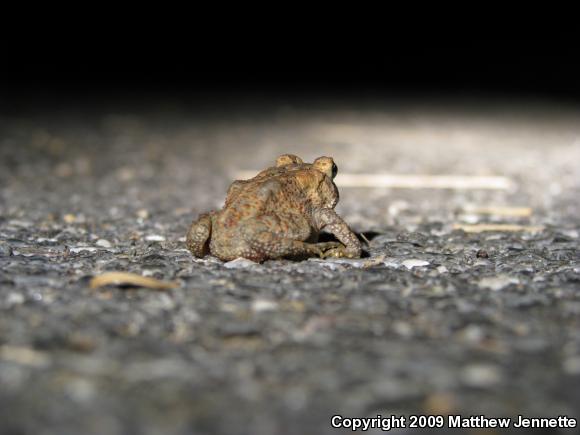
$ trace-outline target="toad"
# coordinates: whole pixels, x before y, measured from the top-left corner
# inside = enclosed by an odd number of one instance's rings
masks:
[[[289,258],[293,259],[337,257],[358,258],[361,254],[361,244],[356,236],[334,210],[339,198],[338,190],[333,180],[337,174],[337,167],[331,157],[319,157],[312,163],[305,163],[297,156],[286,154],[278,157],[275,166],[263,170],[252,179],[234,181],[228,190],[224,207],[220,210],[203,214],[191,225],[186,238],[187,247],[196,258],[211,254],[225,261],[241,257],[260,262],[270,259]],[[319,232],[324,229],[334,235],[340,242],[318,242]]]

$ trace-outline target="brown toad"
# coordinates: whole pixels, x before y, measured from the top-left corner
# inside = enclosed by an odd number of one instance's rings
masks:
[[[299,157],[287,154],[277,158],[276,166],[265,169],[252,179],[235,181],[230,187],[222,210],[201,215],[198,220],[193,222],[186,239],[187,246],[194,256],[201,257],[209,253],[225,261],[241,257],[260,262],[268,259],[320,257],[343,257],[356,258],[361,256],[361,244],[356,236],[334,210],[339,198],[337,187],[333,181],[338,169],[331,157],[319,157],[312,164],[304,163]],[[317,243],[319,234],[322,229],[329,230],[340,242]]]

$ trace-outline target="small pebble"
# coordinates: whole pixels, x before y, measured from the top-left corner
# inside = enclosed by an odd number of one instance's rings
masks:
[[[481,388],[495,386],[501,382],[502,378],[500,370],[495,366],[488,364],[472,364],[463,369],[460,376],[464,384],[473,387],[479,387]]]
[[[9,226],[21,228],[29,228],[33,226],[32,222],[24,220],[11,220],[7,222],[8,226]]]
[[[407,322],[402,321],[398,321],[393,324],[393,329],[396,334],[400,336],[405,338],[409,338],[412,337],[413,333],[413,327]]]
[[[75,222],[76,220],[76,216],[73,214],[66,214],[63,216],[63,220],[67,223],[70,224]]]
[[[485,331],[480,327],[475,325],[471,325],[464,328],[460,333],[461,338],[467,342],[472,343],[478,343],[482,341],[485,337]]]
[[[7,295],[6,299],[6,303],[9,307],[22,304],[25,300],[24,296],[21,293],[11,292]]]
[[[109,248],[112,246],[111,242],[105,239],[99,239],[95,244],[100,247]]]
[[[519,282],[518,278],[500,274],[495,276],[487,277],[481,279],[477,285],[481,288],[486,288],[490,289],[494,291],[498,291],[512,284],[518,284]]]
[[[256,312],[272,311],[278,309],[279,305],[277,302],[271,300],[263,299],[257,299],[252,302],[251,309]]]
[[[341,265],[333,261],[326,261],[324,260],[311,258],[307,261],[311,262],[316,263],[321,266],[331,270],[334,271],[339,270],[345,268]]]
[[[164,236],[155,234],[150,234],[152,235],[147,235],[145,238],[146,241],[159,242],[165,241],[166,239]]]
[[[50,358],[48,354],[44,352],[35,350],[29,347],[6,345],[0,347],[0,360],[8,361],[26,366],[37,367],[44,367],[50,363]]]
[[[90,402],[94,397],[96,392],[96,388],[90,380],[80,378],[82,379],[71,379],[64,385],[64,389],[69,397],[76,402]]]
[[[578,230],[572,229],[559,229],[558,231],[566,236],[571,238],[574,239],[578,239],[579,235],[579,234]]]
[[[258,265],[259,263],[254,262],[250,260],[241,257],[234,260],[228,262],[224,264],[224,267],[230,269],[238,269],[245,268]]]
[[[80,247],[73,247],[69,248],[69,252],[74,253],[79,253],[84,251],[87,252],[94,252],[98,250],[98,248],[94,247],[82,246],[78,246]]]
[[[428,266],[430,263],[427,261],[416,259],[409,259],[402,262],[402,266],[403,266],[410,270],[415,267],[419,267]]]
[[[383,263],[383,258],[367,258],[359,259],[337,258],[329,258],[324,260],[316,259],[310,259],[310,261],[314,261],[326,266],[333,265],[341,265],[350,266],[356,268],[367,268],[379,264]],[[333,270],[335,270],[338,268],[333,267],[329,267]]]
[[[149,217],[149,213],[148,210],[144,209],[141,209],[136,212],[138,218],[143,220],[148,218]]]
[[[391,259],[386,259],[383,263],[386,267],[391,268],[397,269],[399,266],[399,264]]]

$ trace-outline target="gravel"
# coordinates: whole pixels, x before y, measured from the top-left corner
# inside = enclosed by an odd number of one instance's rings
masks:
[[[580,256],[579,252],[580,132],[577,108],[542,104],[486,103],[454,106],[375,104],[240,108],[209,117],[183,108],[72,111],[0,118],[0,432],[26,434],[270,434],[335,433],[329,422],[334,414],[352,417],[424,414],[507,416],[580,416]],[[262,169],[284,151],[310,158],[332,154],[342,171],[357,173],[493,174],[511,178],[517,187],[509,191],[343,188],[338,212],[369,240],[364,258],[254,263],[245,259],[223,263],[213,258],[195,259],[185,250],[184,235],[195,214],[220,206],[235,170]],[[178,288],[166,291],[129,287],[89,288],[90,278],[109,271],[123,271],[180,283]],[[536,232],[465,232],[452,227],[459,223],[503,223],[543,227]],[[466,206],[532,207],[531,216],[463,215]]]

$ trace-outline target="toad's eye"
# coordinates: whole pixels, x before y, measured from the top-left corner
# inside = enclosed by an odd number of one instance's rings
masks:
[[[334,163],[333,162],[332,169],[332,178],[334,179],[336,177],[338,170],[337,165]]]

